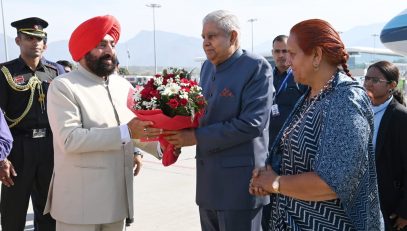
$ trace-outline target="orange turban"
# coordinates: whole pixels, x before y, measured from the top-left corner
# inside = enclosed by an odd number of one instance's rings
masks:
[[[120,35],[120,25],[117,19],[113,16],[109,15],[99,16],[90,19],[84,22],[77,27],[72,34],[69,41],[69,50],[74,61],[78,61],[86,54],[98,45],[107,34],[111,36],[114,40],[116,44],[119,39]]]

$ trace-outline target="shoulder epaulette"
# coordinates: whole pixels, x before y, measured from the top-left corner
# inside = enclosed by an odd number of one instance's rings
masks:
[[[6,66],[7,68],[7,66],[12,64],[18,60],[19,59],[12,59],[14,60],[10,60],[6,62],[2,63],[0,63],[0,68],[4,66]]]
[[[62,65],[59,64],[45,59],[43,59],[43,64],[48,67],[52,68],[56,70],[58,75],[64,74],[65,72],[65,71]]]

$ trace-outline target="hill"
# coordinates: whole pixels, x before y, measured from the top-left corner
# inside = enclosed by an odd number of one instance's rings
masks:
[[[200,62],[194,61],[198,57],[203,57],[204,53],[202,49],[202,39],[197,37],[190,37],[169,32],[160,31],[156,31],[156,49],[157,65],[161,67],[174,66],[191,68],[200,66]],[[117,52],[120,63],[122,67],[148,66],[154,66],[153,31],[140,31],[136,36],[126,41],[119,41],[117,48]],[[347,47],[357,46],[383,48],[379,38],[372,35],[379,34],[385,23],[379,23],[364,26],[358,26],[341,33],[341,37]],[[68,50],[68,40],[49,42],[45,57],[53,61],[61,59],[72,60]],[[9,59],[13,59],[19,55],[19,48],[16,46],[13,38],[7,36],[8,52]],[[269,40],[259,45],[254,47],[255,52],[261,54],[269,54],[272,47],[272,38]],[[4,45],[0,45],[0,62],[5,62]],[[0,43],[3,44],[3,36],[1,36]]]

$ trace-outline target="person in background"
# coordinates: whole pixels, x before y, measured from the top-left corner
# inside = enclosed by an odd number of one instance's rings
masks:
[[[27,210],[31,196],[34,213],[34,229],[42,231],[55,230],[55,221],[48,215],[42,215],[54,164],[53,155],[52,135],[49,125],[46,104],[46,97],[49,84],[54,78],[64,72],[63,67],[44,58],[43,54],[47,47],[47,33],[43,30],[49,25],[45,20],[35,17],[31,17],[12,22],[11,25],[17,29],[17,36],[14,40],[20,49],[20,55],[17,59],[1,64],[0,81],[0,107],[4,110],[5,116],[14,139],[14,144],[8,159],[5,163],[5,169],[10,170],[15,169],[16,174],[8,173],[6,178],[2,180],[1,200],[0,205],[2,231],[23,231],[25,226]]]
[[[262,57],[250,53],[240,48],[240,27],[237,17],[228,11],[219,10],[208,14],[203,20],[203,27],[202,31],[203,45],[207,58],[202,67],[200,84],[203,89],[203,94],[208,103],[198,128],[164,132],[167,140],[178,148],[197,144],[196,152],[197,178],[196,201],[199,207],[201,227],[203,231],[261,231],[262,206],[269,203],[269,197],[249,195],[247,187],[253,168],[264,166],[268,151],[268,130],[271,100],[273,94],[272,71],[270,64]]]
[[[72,71],[73,67],[72,63],[66,60],[59,60],[55,63],[57,63],[63,66],[64,69],[66,73],[68,73]]]
[[[309,86],[309,90],[301,98],[277,137],[278,141],[272,148],[267,168],[254,169],[249,190],[254,195],[274,194],[272,205],[271,230],[353,230],[364,231],[381,230],[383,226],[379,203],[373,146],[373,115],[368,97],[362,86],[351,77],[346,63],[349,57],[337,31],[326,21],[318,19],[309,19],[292,26],[287,43],[288,52],[287,65],[291,66],[295,79],[299,83]]]
[[[6,163],[8,162],[7,157],[9,154],[11,150],[13,142],[13,139],[7,123],[4,117],[2,110],[0,108],[0,178],[3,183],[4,184],[11,185],[12,181],[9,174],[14,175],[16,174],[12,165]],[[5,180],[8,179],[8,181]]]
[[[273,97],[273,103],[271,107],[270,123],[269,128],[269,150],[275,141],[275,138],[300,97],[305,93],[306,87],[295,82],[294,77],[290,68],[286,63],[287,57],[287,35],[278,35],[273,41],[272,55],[275,62],[275,66],[273,70],[273,84],[276,91]],[[263,230],[269,230],[269,225],[271,213],[271,203],[263,207],[262,224]]]
[[[138,175],[142,162],[140,154],[134,152],[134,146],[130,139],[151,138],[157,138],[161,130],[151,128],[152,122],[138,120],[127,106],[127,93],[132,87],[128,81],[114,73],[117,61],[115,48],[120,36],[120,25],[116,18],[110,15],[92,17],[81,24],[73,31],[69,41],[69,50],[74,61],[79,62],[78,69],[54,79],[49,89],[48,100],[48,111],[50,123],[54,136],[55,160],[54,174],[50,186],[46,209],[44,213],[50,213],[56,220],[57,230],[88,231],[101,230],[122,231],[125,218],[133,218],[133,167],[136,167],[134,175]],[[146,143],[136,142],[139,148],[153,154],[158,152],[159,146],[156,142]]]
[[[407,230],[407,148],[406,144],[407,130],[407,111],[403,94],[397,87],[399,80],[399,69],[393,64],[386,61],[379,61],[368,67],[364,82],[364,86],[372,103],[372,107],[374,114],[374,136],[373,140],[375,145],[376,159],[376,164],[381,210],[384,218],[386,231],[398,230]]]

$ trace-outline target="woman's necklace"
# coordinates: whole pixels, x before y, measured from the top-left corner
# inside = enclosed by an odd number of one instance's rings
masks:
[[[292,123],[284,130],[282,138],[283,141],[287,139],[288,135],[298,126],[305,116],[311,109],[315,104],[318,99],[319,98],[320,98],[323,93],[332,88],[332,83],[335,77],[335,75],[332,75],[332,76],[323,87],[319,92],[319,93],[308,100],[309,103],[305,103],[305,100],[303,106],[304,108],[305,109],[301,109],[300,115],[299,115],[297,120],[293,123]]]

